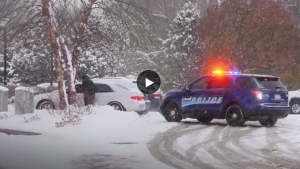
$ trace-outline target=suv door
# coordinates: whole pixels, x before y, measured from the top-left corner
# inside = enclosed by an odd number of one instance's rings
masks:
[[[255,83],[252,79],[251,77],[245,76],[240,76],[235,78],[235,92],[238,94],[235,94],[235,100],[238,100],[240,104],[243,103],[248,103],[242,106],[247,109],[248,105],[250,108],[254,100],[253,99],[253,94],[251,92],[252,89],[255,89]]]
[[[232,80],[230,76],[223,75],[221,76],[211,76],[208,82],[207,88],[204,91],[203,89],[202,96],[203,94],[202,100],[199,104],[201,111],[212,113],[216,115],[218,115],[221,111],[224,100],[225,100],[230,88],[232,84]]]
[[[106,105],[110,102],[111,102],[114,97],[115,97],[115,93],[111,87],[109,85],[105,84],[96,83],[95,85],[94,83],[96,90],[95,99],[95,103],[96,105],[100,105],[102,106]]]
[[[189,90],[185,92],[182,96],[181,102],[182,112],[185,113],[193,112],[200,113],[201,111],[201,109],[198,102],[199,102],[199,98],[201,99],[202,94],[205,89],[206,89],[208,82],[208,77],[202,77],[193,82],[189,85]]]

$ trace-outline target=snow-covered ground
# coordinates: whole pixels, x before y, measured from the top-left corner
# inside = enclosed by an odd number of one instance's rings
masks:
[[[202,125],[194,120],[187,120],[180,125],[170,129],[162,136],[158,136],[151,142],[150,150],[155,157],[165,163],[173,166],[176,168],[190,168],[188,169],[205,168],[230,169],[235,168],[239,169],[242,168],[246,169],[251,168],[267,169],[280,168],[300,168],[300,160],[300,115],[290,115],[285,119],[279,120],[275,127],[263,127],[257,122],[247,122],[244,127],[229,127],[224,120],[213,120],[209,125]]]
[[[42,135],[35,136],[13,135],[7,135],[0,132],[0,168],[9,169],[63,169],[76,168],[80,169],[87,168],[100,168],[106,166],[109,168],[125,168],[135,169],[145,168],[143,169],[163,168],[168,169],[168,166],[159,162],[151,156],[147,148],[147,142],[153,138],[158,133],[177,125],[177,124],[167,123],[158,112],[150,112],[148,115],[140,116],[133,112],[119,112],[114,110],[110,107],[95,107],[92,114],[83,116],[81,124],[73,126],[71,125],[59,128],[55,127],[55,123],[61,121],[61,117],[57,115],[51,115],[46,111],[36,111],[35,113],[41,120],[24,123],[24,116],[28,119],[35,115],[17,116],[13,114],[14,108],[10,105],[9,113],[0,113],[0,119],[2,114],[2,119],[0,122],[0,129],[12,129],[42,133]],[[8,118],[4,116],[4,114],[8,114]]]
[[[83,116],[81,124],[77,125],[68,125],[64,127],[56,127],[56,122],[62,122],[61,116],[54,115],[46,111],[37,111],[32,115],[18,116],[13,114],[14,108],[10,105],[8,113],[0,113],[0,129],[13,129],[41,133],[41,135],[30,136],[20,135],[7,135],[0,132],[0,169],[90,169],[94,168],[119,169],[145,169],[162,168],[166,169],[179,168],[195,169],[200,168],[218,168],[222,169],[257,168],[263,169],[284,168],[299,168],[300,164],[300,132],[300,115],[289,115],[288,118],[279,120],[275,127],[266,128],[261,126],[258,122],[247,122],[244,127],[229,127],[224,120],[215,120],[207,125],[200,124],[195,120],[185,120],[181,123],[167,123],[159,113],[151,111],[148,115],[140,116],[133,112],[118,112],[107,106],[103,107],[95,107],[91,114]],[[24,119],[36,118],[40,120],[25,123]]]

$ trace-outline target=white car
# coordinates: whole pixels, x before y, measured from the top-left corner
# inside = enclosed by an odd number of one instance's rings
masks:
[[[142,93],[138,88],[136,84],[137,83],[134,83],[132,79],[130,79],[123,77],[105,77],[101,78],[96,78],[91,80],[94,80],[106,82],[109,82],[118,84],[130,90],[132,90],[138,92],[142,95],[144,96],[144,100],[146,104],[146,110],[144,111],[138,112],[139,115],[144,115],[148,113],[150,109],[151,103],[149,99],[148,100],[148,95]]]
[[[108,105],[113,106],[116,110],[125,111],[132,111],[141,112],[146,110],[146,104],[144,100],[144,96],[139,92],[132,90],[130,90],[118,84],[111,82],[106,82],[102,80],[93,80],[96,88],[95,103],[97,105],[102,105],[100,106]],[[57,90],[50,93],[41,94],[34,96],[34,104],[37,109],[58,109],[59,101],[59,95]],[[80,106],[84,106],[83,91],[82,93],[81,83],[75,84],[77,95],[77,104]]]
[[[159,109],[162,99],[163,91],[160,89],[158,89],[155,93],[151,94],[144,94],[145,97],[147,102],[147,108],[148,110],[152,110],[156,111]],[[131,76],[130,78],[122,77],[104,77],[99,79],[104,79],[110,81],[118,82],[118,84],[123,85],[128,88],[136,89],[138,92],[139,90],[136,83],[137,83],[137,77],[135,77]]]
[[[289,100],[290,110],[291,108],[290,113],[293,114],[300,114],[300,90],[296,90],[294,91],[289,91]]]

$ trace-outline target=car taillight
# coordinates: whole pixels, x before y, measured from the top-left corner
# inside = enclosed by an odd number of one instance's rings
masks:
[[[157,99],[160,99],[162,97],[161,94],[153,94],[153,97]]]
[[[255,96],[258,100],[262,100],[263,96],[262,91],[256,90],[252,90],[252,92],[251,90],[252,94],[256,95]]]
[[[142,96],[131,96],[131,99],[139,101],[143,100],[145,98]]]

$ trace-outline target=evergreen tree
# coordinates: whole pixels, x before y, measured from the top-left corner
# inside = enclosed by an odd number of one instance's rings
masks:
[[[122,21],[118,17],[111,14],[106,14],[96,10],[91,13],[89,22],[89,26],[86,32],[86,37],[88,39],[83,47],[83,52],[80,58],[79,68],[77,73],[79,78],[82,74],[87,74],[92,77],[115,76],[122,76],[123,69],[126,68],[125,64],[126,54],[128,51],[129,32]]]
[[[195,77],[190,75],[196,75],[198,70],[197,63],[199,59],[195,54],[198,49],[198,37],[194,29],[197,24],[199,19],[199,13],[201,12],[196,9],[195,4],[189,2],[184,5],[182,10],[178,12],[175,18],[171,23],[170,30],[168,34],[168,38],[164,41],[162,49],[165,53],[165,54],[161,60],[163,65],[162,68],[164,68],[160,71],[164,79],[165,85],[172,87],[183,85],[187,84],[190,79]]]
[[[9,51],[13,54],[12,59],[10,63],[10,67],[9,74],[14,77],[9,81],[16,83],[20,83],[28,85],[36,85],[41,83],[50,82],[50,79],[57,79],[54,77],[50,77],[54,75],[52,68],[53,63],[52,62],[50,51],[51,51],[50,45],[48,41],[46,33],[44,30],[44,23],[40,23],[33,28],[22,33],[15,38],[14,49]]]

